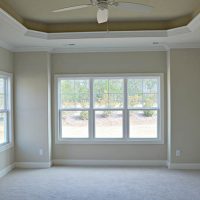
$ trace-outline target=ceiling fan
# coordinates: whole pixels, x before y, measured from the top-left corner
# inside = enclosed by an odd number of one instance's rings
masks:
[[[124,2],[117,2],[114,0],[90,0],[90,4],[85,4],[71,7],[67,7],[51,11],[56,13],[61,12],[68,11],[85,8],[95,6],[98,8],[97,15],[97,21],[100,25],[100,23],[104,23],[108,21],[108,9],[110,6],[122,9],[125,9],[136,12],[148,12],[152,10],[154,8],[150,6],[138,3]]]

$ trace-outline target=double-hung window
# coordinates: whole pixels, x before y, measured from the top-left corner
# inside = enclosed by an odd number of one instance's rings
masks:
[[[104,143],[138,143],[163,143],[163,74],[128,74],[124,75],[77,75],[55,75],[56,107],[56,122],[57,142]]]
[[[0,72],[0,151],[8,148],[9,147],[13,145],[12,131],[12,99],[11,101],[12,93],[11,87],[12,83],[12,75],[8,73]]]

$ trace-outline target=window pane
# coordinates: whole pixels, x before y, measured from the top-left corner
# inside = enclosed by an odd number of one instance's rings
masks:
[[[157,138],[157,111],[153,110],[142,110],[138,111],[130,111],[129,114],[129,137],[132,138]]]
[[[129,79],[128,82],[128,107],[131,108],[150,108],[157,107],[158,105],[158,101],[159,89],[158,91],[159,85],[159,80],[156,78],[136,78],[132,79]]]
[[[97,108],[122,108],[123,106],[123,88],[124,86],[123,79],[97,79],[95,80],[94,81],[94,106]]]
[[[61,104],[61,108],[88,108],[89,106],[89,80],[61,80],[60,83]]]
[[[123,136],[123,112],[121,111],[115,111],[105,110],[103,111],[95,111],[95,137],[98,138],[122,138]]]
[[[141,79],[129,79],[128,82],[128,103],[129,107],[142,107],[143,103],[143,89],[142,84],[143,86],[143,80]]]
[[[5,107],[5,80],[1,78],[0,79],[0,109],[4,109]]]
[[[6,131],[7,127],[7,124],[6,113],[0,113],[0,144],[3,144],[9,142],[7,141],[8,139],[6,135],[7,133],[7,129]]]
[[[149,79],[147,79],[147,78],[143,80],[143,93],[157,93],[158,91],[158,79],[153,78]]]
[[[62,131],[61,136],[63,138],[87,138],[89,137],[88,124],[88,111],[62,111],[61,116],[61,127]]]
[[[155,94],[150,93],[148,94],[143,94],[143,106],[144,108],[148,108],[157,107],[158,105],[158,104],[157,101],[158,103],[157,94],[153,93]]]
[[[134,94],[134,93],[128,96],[128,101],[129,107],[140,108],[143,106],[143,95],[140,93],[136,94],[138,93]]]

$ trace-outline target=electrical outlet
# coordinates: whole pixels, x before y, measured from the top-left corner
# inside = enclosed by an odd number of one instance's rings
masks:
[[[181,155],[181,150],[176,150],[176,157],[180,157]]]
[[[39,149],[39,155],[42,156],[43,154],[43,149]]]

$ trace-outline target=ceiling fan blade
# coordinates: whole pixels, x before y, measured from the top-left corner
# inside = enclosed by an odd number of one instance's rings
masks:
[[[114,2],[116,3],[112,4],[118,8],[126,9],[131,11],[138,12],[149,12],[153,10],[153,7],[151,6],[137,3],[125,2]]]
[[[108,9],[98,9],[97,14],[97,21],[99,24],[104,23],[108,21]]]
[[[53,10],[52,12],[56,13],[59,12],[69,11],[79,9],[86,8],[94,5],[88,4],[84,4],[86,5],[81,5],[70,7],[63,8],[61,9]]]

